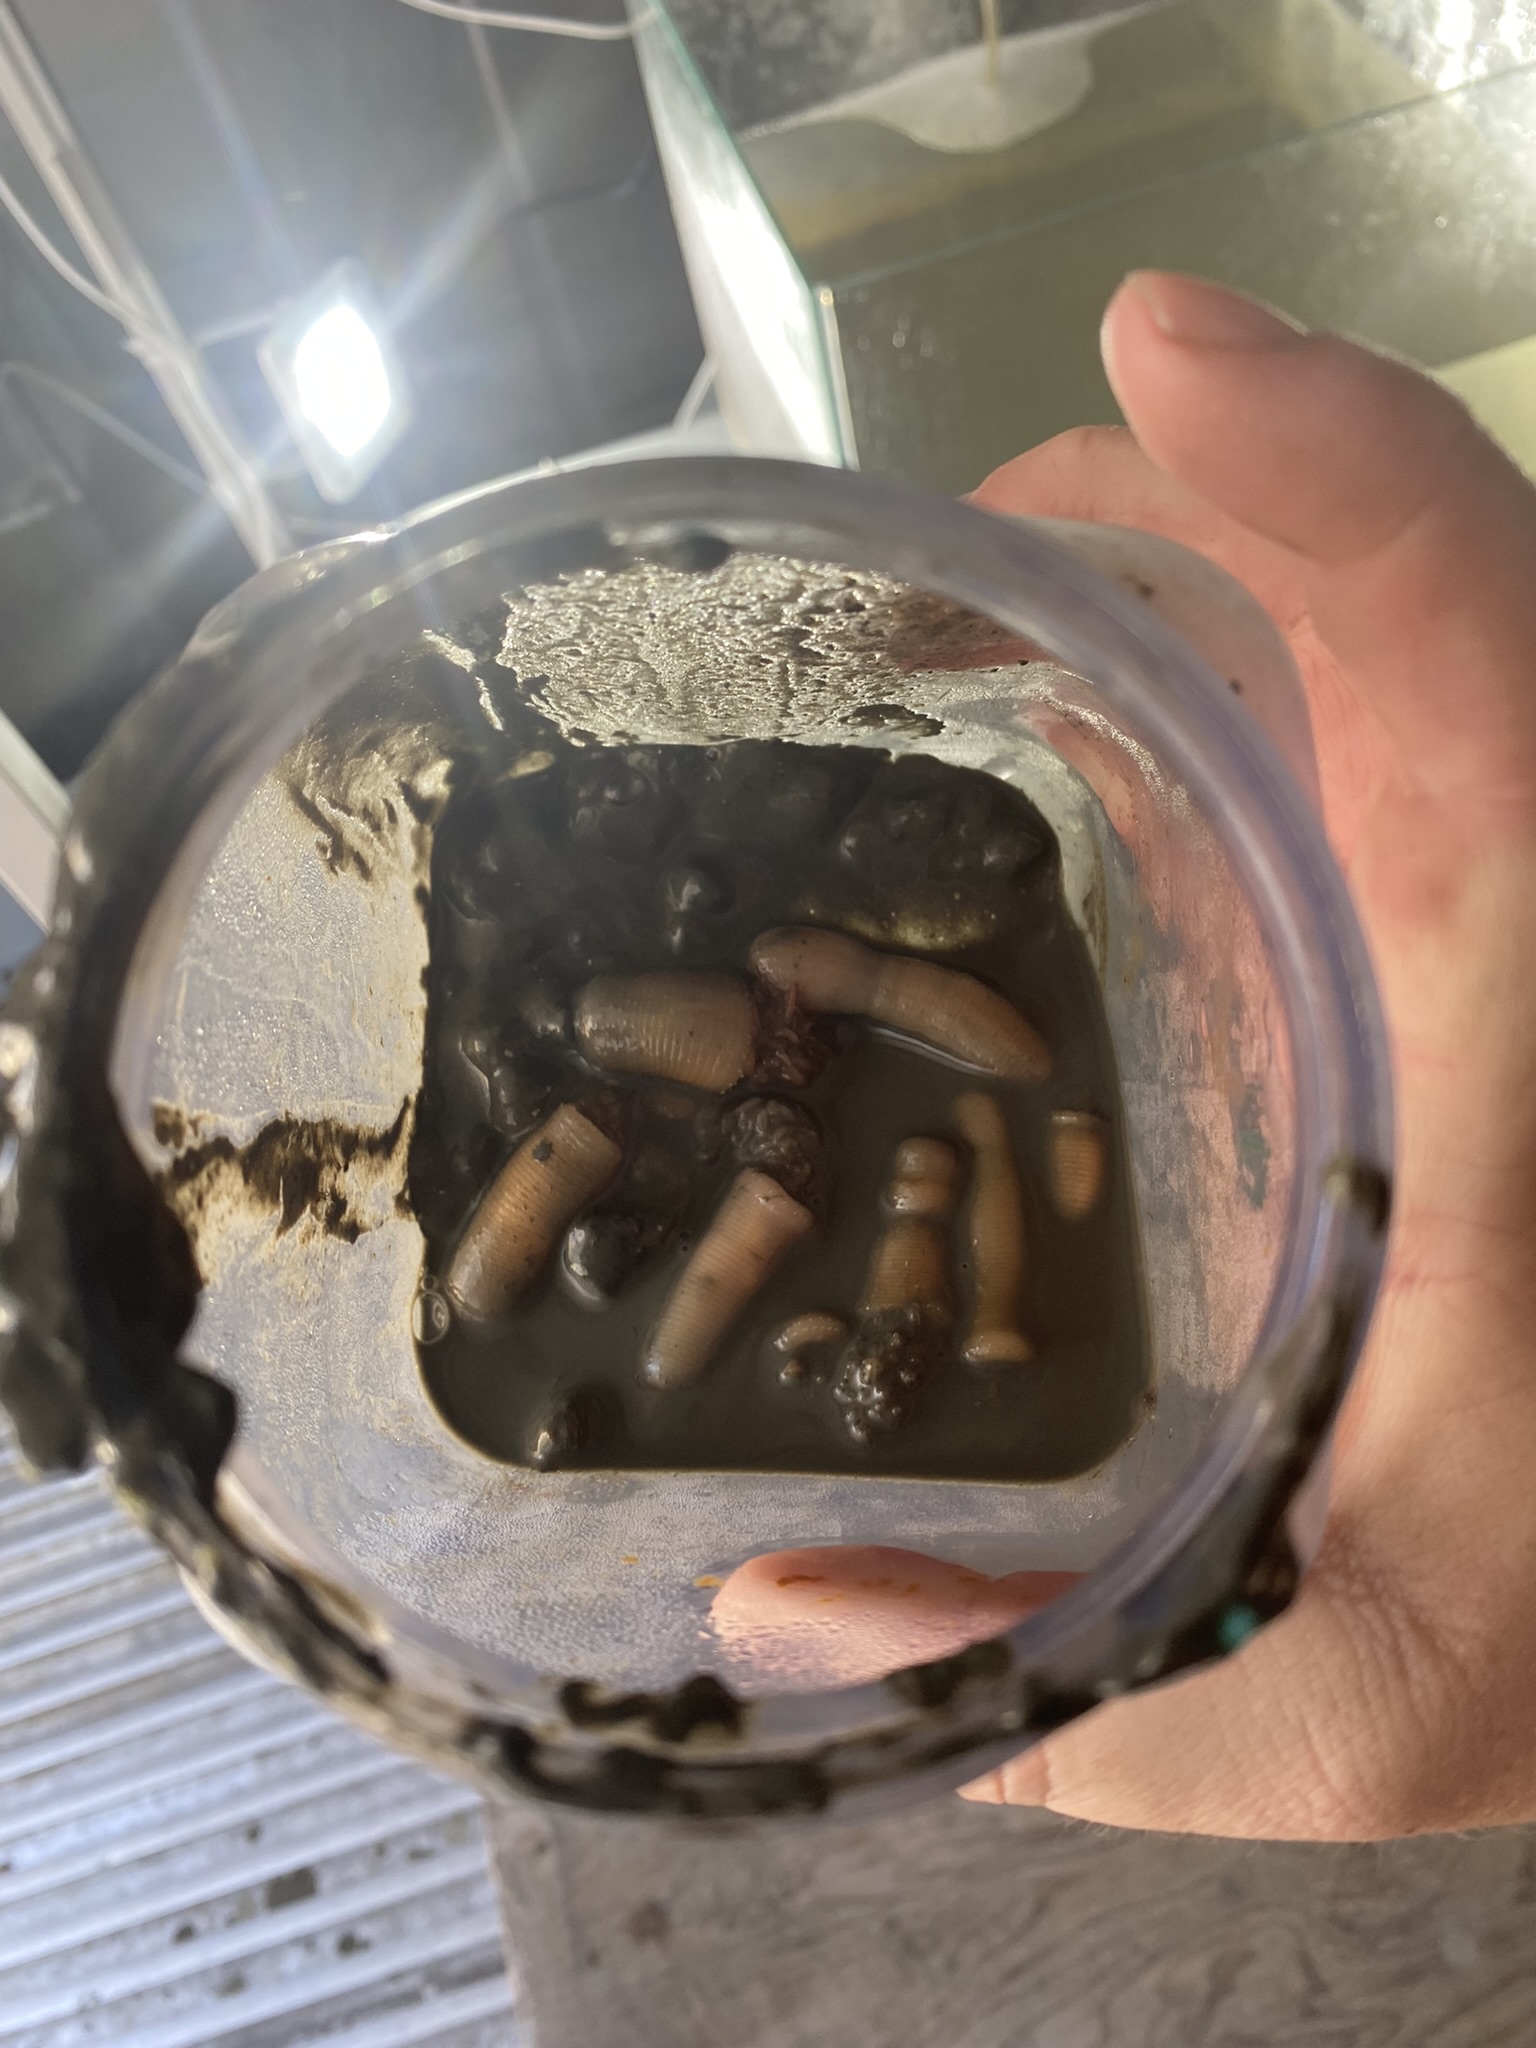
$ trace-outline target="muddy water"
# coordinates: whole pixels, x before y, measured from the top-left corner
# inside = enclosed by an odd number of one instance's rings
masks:
[[[459,1318],[419,1351],[425,1386],[446,1424],[492,1458],[548,1466],[846,1471],[1017,1481],[1056,1479],[1095,1465],[1132,1431],[1148,1384],[1146,1341],[1116,1073],[1087,947],[1062,906],[1057,852],[1047,825],[1018,791],[923,757],[767,742],[629,749],[571,746],[530,716],[499,752],[463,769],[433,851],[427,1064],[410,1172],[410,1198],[427,1234],[427,1307],[444,1319],[432,1289],[487,1182],[522,1137],[562,1100],[581,1104],[622,1138],[625,1170],[510,1314],[478,1325]],[[811,920],[981,976],[1008,995],[1044,1036],[1054,1057],[1050,1079],[1035,1086],[984,1083],[847,1019],[825,1027],[827,1065],[805,1089],[743,1084],[722,1098],[591,1070],[571,1046],[566,1021],[572,996],[593,973],[697,968],[743,975],[750,941],[766,927]],[[789,1385],[768,1346],[773,1329],[798,1311],[832,1308],[853,1319],[880,1219],[879,1194],[898,1141],[920,1132],[957,1139],[954,1096],[986,1084],[1004,1109],[1024,1184],[1028,1253],[1024,1322],[1036,1353],[1029,1365],[975,1370],[959,1362],[970,1285],[963,1218],[953,1237],[954,1339],[902,1425],[855,1442],[831,1390],[836,1355]],[[823,1133],[816,1232],[766,1284],[697,1382],[668,1392],[641,1385],[638,1360],[670,1286],[734,1174],[732,1105],[765,1093],[803,1104]],[[1069,1224],[1051,1210],[1047,1171],[1049,1114],[1088,1109],[1107,1120],[1110,1162],[1105,1195],[1088,1219]]]

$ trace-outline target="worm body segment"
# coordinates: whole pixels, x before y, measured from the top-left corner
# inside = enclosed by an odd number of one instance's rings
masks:
[[[865,1282],[861,1311],[866,1317],[897,1308],[918,1307],[946,1316],[950,1311],[948,1224],[958,1203],[961,1184],[960,1162],[953,1147],[933,1138],[913,1138],[898,1145],[882,1200],[888,1219],[877,1241]]]
[[[756,1008],[747,986],[729,977],[710,973],[657,972],[595,978],[582,988],[574,1009],[575,1034],[582,1053],[592,1063],[609,1071],[650,1076],[716,1092],[730,1088],[753,1071],[757,1030]]]
[[[615,1179],[623,1158],[619,1147],[572,1105],[562,1105],[523,1140],[486,1189],[448,1264],[443,1287],[456,1308],[472,1320],[492,1317],[508,1309],[542,1268],[571,1219]]]
[[[947,1220],[954,1212],[963,1176],[960,1161],[953,1146],[942,1139],[920,1136],[904,1139],[895,1151],[882,1197],[883,1208],[891,1216],[914,1215]]]
[[[1068,1221],[1081,1221],[1093,1211],[1101,1196],[1105,1180],[1107,1151],[1105,1127],[1101,1119],[1085,1112],[1058,1111],[1051,1118],[1050,1147],[1050,1183],[1053,1202],[1059,1214]]]
[[[1009,1001],[976,978],[910,955],[883,953],[843,933],[815,927],[779,927],[761,934],[751,947],[750,964],[757,975],[775,989],[791,994],[806,1010],[857,1015],[920,1043],[955,1063],[1005,1080],[1039,1082],[1050,1070],[1050,1055],[1041,1037]]]
[[[966,1363],[978,1365],[1021,1364],[1033,1357],[1033,1347],[1022,1331],[1021,1301],[1025,1264],[1025,1241],[1022,1191],[1003,1113],[990,1095],[970,1090],[955,1098],[954,1111],[959,1130],[973,1150],[973,1182],[968,1222],[973,1284],[972,1313],[963,1348]]]
[[[815,1345],[835,1342],[847,1335],[849,1328],[847,1318],[833,1311],[811,1310],[796,1314],[780,1326],[771,1339],[771,1349],[780,1357],[792,1357]]]
[[[793,1247],[813,1229],[813,1215],[767,1174],[749,1168],[738,1173],[672,1287],[643,1354],[640,1377],[649,1385],[670,1390],[687,1384],[702,1372],[741,1312]]]
[[[846,1317],[833,1311],[811,1310],[792,1316],[774,1332],[768,1347],[771,1357],[780,1364],[779,1377],[786,1385],[805,1378],[811,1364],[807,1354],[821,1348],[842,1342],[850,1333],[851,1325]]]

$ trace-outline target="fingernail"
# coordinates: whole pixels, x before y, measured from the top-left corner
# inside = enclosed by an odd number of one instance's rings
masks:
[[[1193,346],[1238,349],[1264,349],[1290,346],[1306,336],[1305,327],[1255,299],[1193,277],[1160,271],[1130,272],[1123,284],[1141,300],[1159,331],[1169,339]]]

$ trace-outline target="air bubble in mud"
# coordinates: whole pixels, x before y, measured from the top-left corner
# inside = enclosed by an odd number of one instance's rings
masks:
[[[423,1289],[416,1296],[412,1306],[411,1325],[413,1335],[417,1343],[426,1346],[434,1345],[446,1337],[452,1326],[452,1311],[445,1297],[434,1289]]]

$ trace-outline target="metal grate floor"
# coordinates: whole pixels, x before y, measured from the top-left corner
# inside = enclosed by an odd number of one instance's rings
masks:
[[[295,1690],[245,1664],[198,1616],[168,1561],[122,1516],[97,1474],[31,1484],[0,1430],[0,2048],[528,2048],[508,1983],[478,1795],[382,1749]]]

